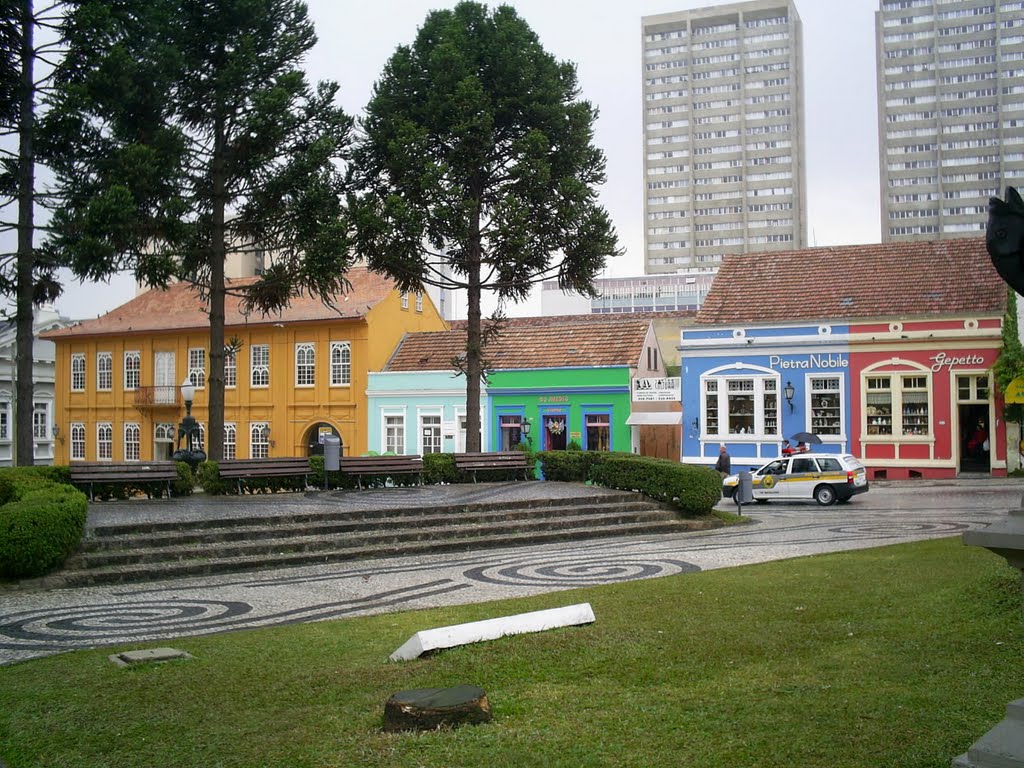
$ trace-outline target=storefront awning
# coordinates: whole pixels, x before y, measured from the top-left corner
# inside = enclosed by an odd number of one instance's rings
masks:
[[[680,425],[682,422],[682,412],[633,412],[626,420],[626,425]]]

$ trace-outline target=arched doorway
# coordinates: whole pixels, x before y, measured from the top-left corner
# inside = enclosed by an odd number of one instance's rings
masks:
[[[321,435],[331,434],[342,441],[341,450],[341,454],[344,455],[345,448],[343,440],[339,432],[331,425],[325,422],[319,422],[311,426],[307,431],[305,438],[305,443],[307,446],[307,455],[311,456],[324,454],[324,447],[321,441]]]

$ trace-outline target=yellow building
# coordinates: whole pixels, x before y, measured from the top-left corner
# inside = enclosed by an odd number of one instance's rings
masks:
[[[227,356],[225,375],[225,458],[308,455],[326,431],[341,437],[344,455],[357,455],[367,450],[367,417],[366,394],[368,372],[381,370],[405,332],[443,330],[447,327],[426,294],[402,294],[388,279],[358,267],[347,274],[352,288],[329,305],[308,296],[295,297],[288,308],[269,317],[241,314],[238,297],[227,296],[225,342],[237,351]],[[188,377],[196,389],[192,413],[204,430],[207,420],[209,361],[209,322],[204,304],[190,284],[176,284],[165,290],[151,290],[101,317],[42,335],[56,344],[55,424],[58,432],[54,462],[167,460],[176,447],[178,426],[184,414],[180,385]],[[235,288],[254,279],[229,281]]]

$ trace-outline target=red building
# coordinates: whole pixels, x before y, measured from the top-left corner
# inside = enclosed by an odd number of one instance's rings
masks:
[[[996,392],[991,371],[1001,347],[1001,318],[975,315],[961,319],[911,319],[881,323],[853,323],[850,327],[850,412],[854,453],[861,457],[873,479],[952,478],[963,472],[982,472],[1005,477],[1007,441],[1001,393]]]

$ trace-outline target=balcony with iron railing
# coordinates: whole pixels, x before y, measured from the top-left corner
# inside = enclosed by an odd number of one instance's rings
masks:
[[[157,409],[161,408],[178,409],[182,406],[180,387],[176,385],[164,385],[160,386],[140,386],[135,391],[134,404],[137,409]]]

